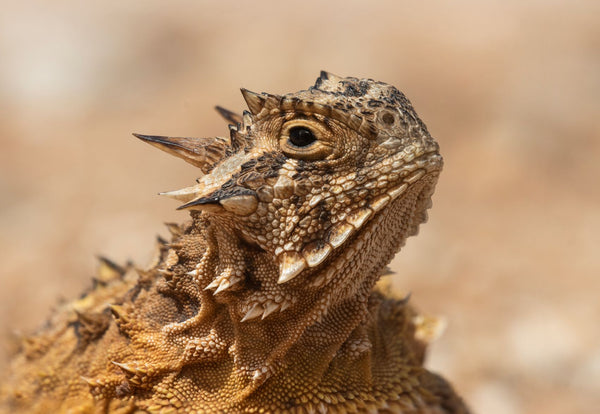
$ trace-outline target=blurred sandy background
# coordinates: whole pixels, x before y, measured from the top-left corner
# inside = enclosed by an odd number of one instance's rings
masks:
[[[227,128],[212,108],[216,103],[235,110],[243,108],[239,87],[282,94],[309,87],[321,68],[342,75],[382,79],[404,91],[441,145],[446,162],[428,222],[394,261],[396,287],[413,292],[413,302],[426,313],[446,316],[449,326],[443,337],[432,347],[428,365],[451,379],[473,408],[480,414],[555,413],[596,413],[600,404],[600,103],[600,1],[428,1],[330,2],[128,1],[96,2],[4,2],[0,16],[0,326],[5,339],[14,329],[30,331],[40,324],[59,297],[73,297],[90,284],[98,253],[120,262],[149,260],[155,235],[167,233],[161,222],[185,220],[174,201],[156,196],[156,192],[190,186],[197,174],[194,168],[132,138],[131,132],[193,136],[226,135]]]

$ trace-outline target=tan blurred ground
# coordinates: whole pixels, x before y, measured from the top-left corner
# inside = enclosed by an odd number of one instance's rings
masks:
[[[237,109],[243,106],[237,87],[283,94],[310,86],[321,68],[343,75],[369,77],[392,83],[405,92],[441,144],[446,163],[428,223],[393,262],[396,286],[413,292],[413,300],[424,312],[445,315],[450,326],[430,352],[429,365],[449,377],[479,414],[556,413],[596,413],[600,404],[600,145],[600,1],[445,1],[411,2],[393,1],[213,2],[129,0],[125,2],[4,2],[0,19],[0,327],[5,337],[15,329],[29,331],[40,324],[58,297],[73,297],[89,284],[96,254],[144,263],[151,253],[154,235],[167,233],[160,223],[185,219],[172,200],[156,197],[156,192],[188,186],[196,176],[194,168],[134,140],[130,132],[196,136],[226,135],[226,127],[212,110],[214,103]]]

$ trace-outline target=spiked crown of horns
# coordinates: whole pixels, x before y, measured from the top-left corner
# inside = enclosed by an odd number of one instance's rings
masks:
[[[433,170],[441,168],[442,161],[436,144],[404,95],[392,86],[368,79],[344,78],[322,71],[314,86],[306,90],[284,95],[257,93],[240,89],[249,109],[241,116],[218,106],[217,111],[229,122],[230,138],[184,138],[133,134],[139,138],[199,168],[204,174],[194,186],[163,194],[185,202],[179,209],[201,210],[215,219],[232,226],[241,238],[273,253],[277,258],[280,270],[279,284],[294,278],[304,270],[318,267],[377,212],[404,193],[411,185]]]

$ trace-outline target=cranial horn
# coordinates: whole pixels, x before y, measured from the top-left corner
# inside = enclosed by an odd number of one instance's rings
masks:
[[[227,149],[227,143],[225,139],[219,137],[209,138],[192,138],[174,137],[145,135],[134,133],[134,136],[172,155],[174,155],[199,168],[205,173],[208,173],[214,164],[225,156]]]
[[[322,70],[320,74],[315,83],[314,87],[321,90],[324,85],[335,86],[341,81],[345,79],[344,78],[329,72]]]
[[[242,117],[238,114],[234,112],[220,106],[216,106],[215,108],[220,115],[228,122],[231,124],[235,125],[242,122]]]
[[[246,102],[251,113],[255,115],[259,113],[263,108],[265,104],[265,98],[259,94],[244,88],[241,88],[241,92],[243,97]]]
[[[320,73],[320,78],[322,78],[324,80],[328,80],[336,83],[344,79],[343,77],[333,74],[333,73],[322,70]]]
[[[259,94],[256,93],[243,88],[241,89],[242,94],[247,104],[252,115],[256,115],[260,113],[264,109],[270,110],[275,108],[279,108],[283,100],[283,96],[274,94],[263,93]]]

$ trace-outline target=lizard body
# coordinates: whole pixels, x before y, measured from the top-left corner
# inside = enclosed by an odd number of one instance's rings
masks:
[[[180,209],[190,210],[191,222],[181,225],[170,224],[171,241],[159,241],[157,257],[147,269],[122,268],[104,259],[94,288],[75,301],[62,306],[38,334],[24,340],[21,351],[14,359],[12,373],[2,392],[3,410],[30,412],[120,412],[124,413],[225,412],[341,412],[466,413],[466,408],[446,381],[422,367],[426,343],[420,337],[416,314],[405,300],[384,295],[374,286],[393,256],[424,220],[442,164],[437,145],[403,94],[394,87],[368,79],[342,78],[323,71],[311,89],[285,95],[259,94],[241,89],[249,109],[241,116],[219,107],[220,114],[230,122],[230,137],[201,139],[135,135],[143,140],[198,167],[204,174],[193,187],[165,194],[183,202]]]

